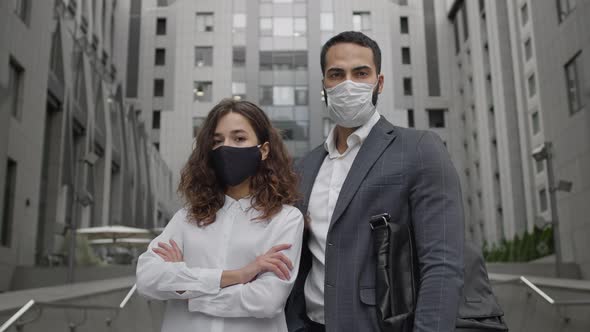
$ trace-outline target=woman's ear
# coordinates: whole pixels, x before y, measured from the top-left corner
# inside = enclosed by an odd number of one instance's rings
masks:
[[[260,149],[262,156],[262,160],[266,160],[270,152],[270,149],[269,142],[265,142],[260,148]]]

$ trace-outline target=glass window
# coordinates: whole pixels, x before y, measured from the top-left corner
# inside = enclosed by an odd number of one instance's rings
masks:
[[[409,24],[408,17],[400,17],[400,30],[401,34],[409,34]]]
[[[532,120],[533,134],[537,134],[540,130],[540,122],[539,115],[538,111],[536,111],[532,114],[531,118]]]
[[[320,16],[320,30],[323,31],[332,31],[334,28],[333,13],[321,13]]]
[[[260,19],[260,34],[263,36],[268,36],[272,35],[272,31],[273,25],[272,18],[265,17]]]
[[[469,37],[468,17],[467,12],[467,7],[466,2],[463,2],[463,5],[461,10],[462,14],[463,28],[464,36],[464,40],[467,40]]]
[[[353,15],[353,30],[358,31],[367,31],[371,30],[371,16],[370,12],[354,12]]]
[[[164,87],[165,89],[164,79],[154,79],[154,92],[153,90],[154,97],[163,97],[164,95]]]
[[[203,117],[193,117],[192,120],[193,134],[193,138],[196,138],[199,132],[202,125],[205,121],[205,118]]]
[[[7,162],[6,172],[4,186],[4,195],[2,217],[0,228],[0,246],[7,247],[11,245],[14,205],[16,191],[17,177],[17,162],[9,158]]]
[[[212,82],[208,81],[194,81],[193,84],[193,101],[206,102],[211,102],[212,100]]]
[[[30,0],[16,0],[15,3],[15,14],[26,24],[28,24],[30,8],[31,4],[30,5]]]
[[[22,111],[23,100],[24,86],[24,69],[16,60],[11,57],[10,60],[10,66],[8,88],[9,88],[10,102],[11,103],[10,107],[12,114],[15,118],[20,120]]]
[[[559,22],[561,22],[566,19],[567,16],[575,9],[577,0],[556,0],[557,6],[558,16]]]
[[[207,66],[208,67],[213,65],[213,48],[211,47],[207,47],[197,46],[199,47],[195,47],[195,66],[198,67],[203,67]]]
[[[537,160],[535,161],[537,173],[540,173],[544,171],[545,160]]]
[[[273,103],[273,87],[271,86],[261,86],[259,90],[260,92],[260,96],[259,101],[260,105],[272,105]]]
[[[408,127],[410,128],[414,128],[415,126],[414,111],[413,109],[409,109],[407,110],[408,122]]]
[[[293,105],[295,104],[294,95],[294,87],[290,86],[273,86],[273,104],[278,106]]]
[[[152,129],[160,129],[161,125],[160,121],[161,119],[161,111],[159,110],[154,110],[152,116]]]
[[[458,24],[458,18],[456,15],[453,21],[454,36],[455,40],[455,52],[458,53],[460,52],[461,45],[460,44],[459,29]]]
[[[260,51],[259,60],[260,70],[272,70],[273,68],[273,60],[272,51]]]
[[[404,95],[409,96],[410,96],[413,94],[412,83],[412,79],[408,77],[404,77],[406,78],[403,78],[403,87]]]
[[[445,110],[443,109],[429,109],[431,110],[427,110],[428,114],[429,122],[429,127],[432,128],[444,128],[445,126]]]
[[[156,35],[166,35],[167,22],[166,18],[157,18],[156,27]]]
[[[582,65],[580,59],[581,52],[573,57],[565,66],[566,85],[570,114],[573,114],[581,110],[584,106],[582,91],[584,91],[583,80],[582,81],[583,76]]]
[[[408,47],[402,47],[402,64],[411,64],[410,48]]]
[[[232,82],[232,95],[235,100],[241,100],[246,98],[246,83],[244,82]]]
[[[530,75],[528,79],[528,83],[529,97],[531,97],[535,95],[536,93],[536,82],[535,75],[533,74],[531,75]]]
[[[299,18],[299,17],[294,19],[294,36],[298,37],[301,36],[305,36],[307,33],[307,20],[305,17]]]
[[[521,8],[521,21],[523,26],[527,24],[528,23],[529,15],[528,8],[528,4],[526,3],[524,3]]]
[[[260,70],[307,70],[308,61],[307,60],[307,51],[260,51],[259,59],[260,63]]]
[[[541,212],[547,211],[548,207],[547,194],[547,190],[545,189],[541,189],[539,192],[539,198],[540,208]]]
[[[524,45],[525,55],[526,60],[527,60],[531,59],[532,55],[532,45],[531,38],[529,38],[525,41]]]
[[[210,32],[214,31],[214,14],[209,12],[197,12],[196,15],[196,27],[198,32]]]
[[[245,47],[241,46],[234,46],[233,49],[233,67],[243,67],[245,66],[246,58],[246,51]]]
[[[246,14],[242,13],[237,13],[233,15],[233,28],[238,29],[245,29],[246,27]]]
[[[276,36],[293,36],[294,32],[293,19],[292,17],[273,17],[273,35]]]
[[[308,103],[308,87],[306,86],[298,86],[296,87],[295,88],[295,105],[307,105]]]
[[[293,51],[293,65],[295,70],[307,70],[308,66],[308,56],[307,51]]]
[[[161,66],[165,65],[166,54],[166,50],[163,48],[157,48],[155,51],[155,65],[157,66]]]

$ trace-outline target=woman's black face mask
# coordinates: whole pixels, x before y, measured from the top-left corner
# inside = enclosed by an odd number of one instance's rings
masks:
[[[262,155],[260,149],[260,145],[249,147],[241,147],[221,146],[211,151],[211,157],[216,174],[218,178],[224,186],[236,186],[257,173],[258,167],[262,159]]]

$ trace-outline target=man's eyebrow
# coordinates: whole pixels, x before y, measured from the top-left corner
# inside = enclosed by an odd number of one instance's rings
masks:
[[[344,71],[344,69],[339,67],[332,67],[328,69],[327,72],[336,71]]]
[[[354,71],[369,69],[372,70],[372,67],[368,65],[359,65],[361,66],[357,66],[352,69]]]

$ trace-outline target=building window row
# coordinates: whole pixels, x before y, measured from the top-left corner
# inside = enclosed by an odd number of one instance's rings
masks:
[[[270,105],[281,106],[288,106],[297,105],[302,106],[308,104],[308,86],[260,86],[260,94],[259,103],[266,106]]]

